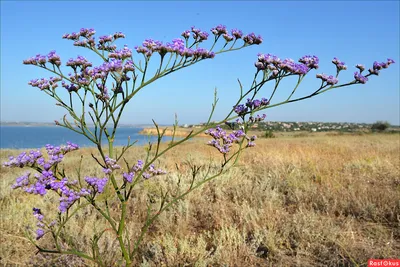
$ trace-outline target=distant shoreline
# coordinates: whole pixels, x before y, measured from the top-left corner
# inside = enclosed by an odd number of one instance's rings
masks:
[[[174,135],[173,127],[161,127],[159,128],[160,134],[166,128],[167,128],[164,134],[164,136],[169,136],[186,137],[192,130],[193,132],[199,129],[192,129],[194,128],[187,129],[177,128]],[[158,135],[157,130],[154,126],[153,128],[143,128],[139,133],[143,135],[153,135],[157,136]],[[199,133],[201,134],[196,135],[196,137],[206,137],[209,136],[204,133]]]

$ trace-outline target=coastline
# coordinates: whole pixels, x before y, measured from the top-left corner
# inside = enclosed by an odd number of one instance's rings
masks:
[[[176,137],[185,137],[192,131],[198,130],[194,128],[177,128],[175,134]],[[153,135],[157,136],[157,130],[154,126],[153,128],[143,128],[139,133],[139,134],[146,135]],[[163,136],[173,136],[173,127],[169,128],[170,127],[160,127],[159,130],[161,133],[165,128],[166,130]],[[206,137],[209,136],[204,133],[201,133],[196,136],[197,137]]]

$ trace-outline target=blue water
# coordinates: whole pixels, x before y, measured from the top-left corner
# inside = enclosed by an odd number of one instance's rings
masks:
[[[39,148],[43,147],[47,144],[58,145],[64,144],[68,141],[78,144],[81,147],[94,146],[92,142],[85,137],[70,130],[62,127],[42,126],[44,127],[28,126],[6,126],[2,125],[0,128],[0,148],[2,149],[6,148],[13,149]],[[127,144],[128,136],[131,136],[131,142],[138,140],[138,142],[134,145],[140,145],[147,144],[149,141],[156,142],[157,138],[156,136],[150,136],[138,134],[143,128],[120,127],[118,128],[114,144],[117,146],[122,146]],[[162,141],[170,141],[171,137],[165,136]],[[102,139],[106,142],[106,137]]]

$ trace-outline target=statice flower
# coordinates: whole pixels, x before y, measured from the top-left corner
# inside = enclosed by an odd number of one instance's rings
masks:
[[[229,42],[233,41],[234,37],[228,34],[223,34],[223,38],[227,41],[225,42]]]
[[[355,72],[354,75],[355,80],[360,83],[365,84],[368,80],[368,78],[364,76],[359,72]]]
[[[338,79],[331,75],[327,76],[329,75],[323,74],[317,74],[316,77],[320,79],[324,82],[325,82],[329,85],[334,85],[338,83]]]
[[[190,36],[190,30],[184,30],[186,31],[182,32],[181,36],[183,37],[187,40]]]
[[[12,189],[15,189],[20,187],[24,187],[28,185],[29,185],[30,180],[29,182],[29,180],[30,172],[26,172],[25,174],[21,176],[16,179],[16,183],[12,185]]]
[[[87,68],[92,66],[92,63],[88,61],[85,57],[81,56],[79,56],[75,59],[72,59],[72,58],[67,61],[66,66],[70,66],[71,67],[75,70],[78,66],[79,67],[83,69]]]
[[[112,42],[113,40],[113,36],[111,35],[103,35],[105,36],[100,36],[99,39],[99,44],[102,45],[103,45],[108,42]]]
[[[123,179],[125,182],[132,183],[133,179],[133,178],[135,174],[134,172],[130,172],[128,173],[124,172],[123,175]]]
[[[192,25],[191,30],[193,34],[193,38],[195,39],[195,42],[201,42],[207,40],[209,35],[207,32],[203,31],[200,31],[202,30],[196,28],[193,26]]]
[[[121,38],[125,38],[125,34],[124,34],[121,32],[116,32],[115,34],[114,32],[113,38],[114,36],[114,40]]]
[[[257,36],[253,33],[251,33],[243,37],[243,40],[246,44],[251,45],[255,44],[258,45],[262,43],[263,41],[262,37],[259,35]]]
[[[105,156],[105,161],[107,168],[108,166],[107,170],[108,170],[107,172],[105,171],[108,175],[110,172],[108,171],[111,171],[112,173],[112,171],[117,169],[121,169],[120,165],[118,165],[116,160],[112,159],[107,156]]]
[[[47,56],[48,60],[48,62],[57,66],[60,66],[61,64],[61,60],[59,55],[57,55],[55,50],[51,51]]]
[[[242,38],[243,34],[244,33],[240,30],[236,29],[232,29],[231,32],[231,33],[235,39],[239,39]]]
[[[142,172],[142,176],[144,179],[148,179],[154,176],[166,174],[166,171],[165,171],[161,169],[156,169],[154,165],[155,164],[151,164],[145,171],[143,171],[144,165],[144,161],[140,160],[138,160],[136,164],[131,168],[129,173],[123,173],[123,178],[125,182],[132,183],[133,179],[137,173]]]
[[[298,64],[293,61],[293,59],[285,59],[278,65],[280,69],[284,70],[286,72],[294,74],[303,75],[307,73],[310,69],[307,65],[303,64]]]
[[[225,25],[221,25],[221,24],[211,29],[211,31],[214,35],[219,36],[225,34],[227,34],[228,33],[226,29],[226,26]]]
[[[365,66],[361,64],[357,64],[356,67],[357,68],[360,70],[360,73],[364,71],[365,70]]]
[[[299,62],[305,64],[308,68],[313,69],[318,69],[319,65],[319,58],[317,56],[313,55],[314,56],[308,55],[306,55],[299,59]]]
[[[65,213],[77,200],[84,196],[90,195],[91,191],[89,190],[84,188],[79,191],[76,191],[71,189],[66,186],[64,186],[60,188],[61,195],[59,209],[61,213]]]
[[[130,49],[126,46],[124,46],[124,48],[120,50],[114,51],[116,52],[109,53],[108,57],[111,58],[119,59],[123,60],[132,56],[132,50]]]
[[[198,48],[194,51],[193,56],[196,59],[204,59],[213,58],[215,57],[215,53],[210,51],[206,49],[200,48]]]
[[[73,33],[69,34],[68,33],[63,35],[62,37],[63,39],[67,39],[76,41],[79,40],[80,34],[80,33],[71,32]]]
[[[16,157],[10,156],[8,162],[4,162],[3,165],[5,167],[19,167],[21,168],[27,166],[33,166],[38,159],[42,157],[42,153],[38,150],[31,150],[29,153],[25,152],[23,152],[19,155]]]
[[[387,68],[392,64],[396,62],[394,60],[389,58],[388,60],[387,58],[387,62],[382,62],[380,63],[376,61],[373,63],[373,67],[369,69],[369,73],[373,75],[379,75],[379,70]]]
[[[219,126],[218,126],[214,129],[209,129],[204,133],[213,137],[213,140],[209,141],[207,144],[216,148],[219,152],[223,154],[227,154],[234,143],[238,143],[240,141],[240,137],[246,136],[242,130],[234,131],[233,132],[229,134],[225,131]]]
[[[94,177],[85,177],[85,181],[92,187],[93,187],[94,191],[97,192],[101,193],[103,192],[106,185],[107,185],[108,179],[109,178],[104,178],[102,179]]]
[[[346,67],[345,62],[340,61],[338,58],[334,57],[334,60],[333,58],[332,63],[336,65],[337,71],[345,70],[347,69],[347,65]]]
[[[234,112],[238,114],[240,116],[247,114],[248,110],[248,107],[244,106],[246,105],[240,104],[236,106],[234,106]]]

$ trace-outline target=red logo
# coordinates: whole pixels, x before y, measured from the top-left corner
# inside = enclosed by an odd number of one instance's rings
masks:
[[[368,262],[368,267],[400,267],[400,259],[369,259]]]

